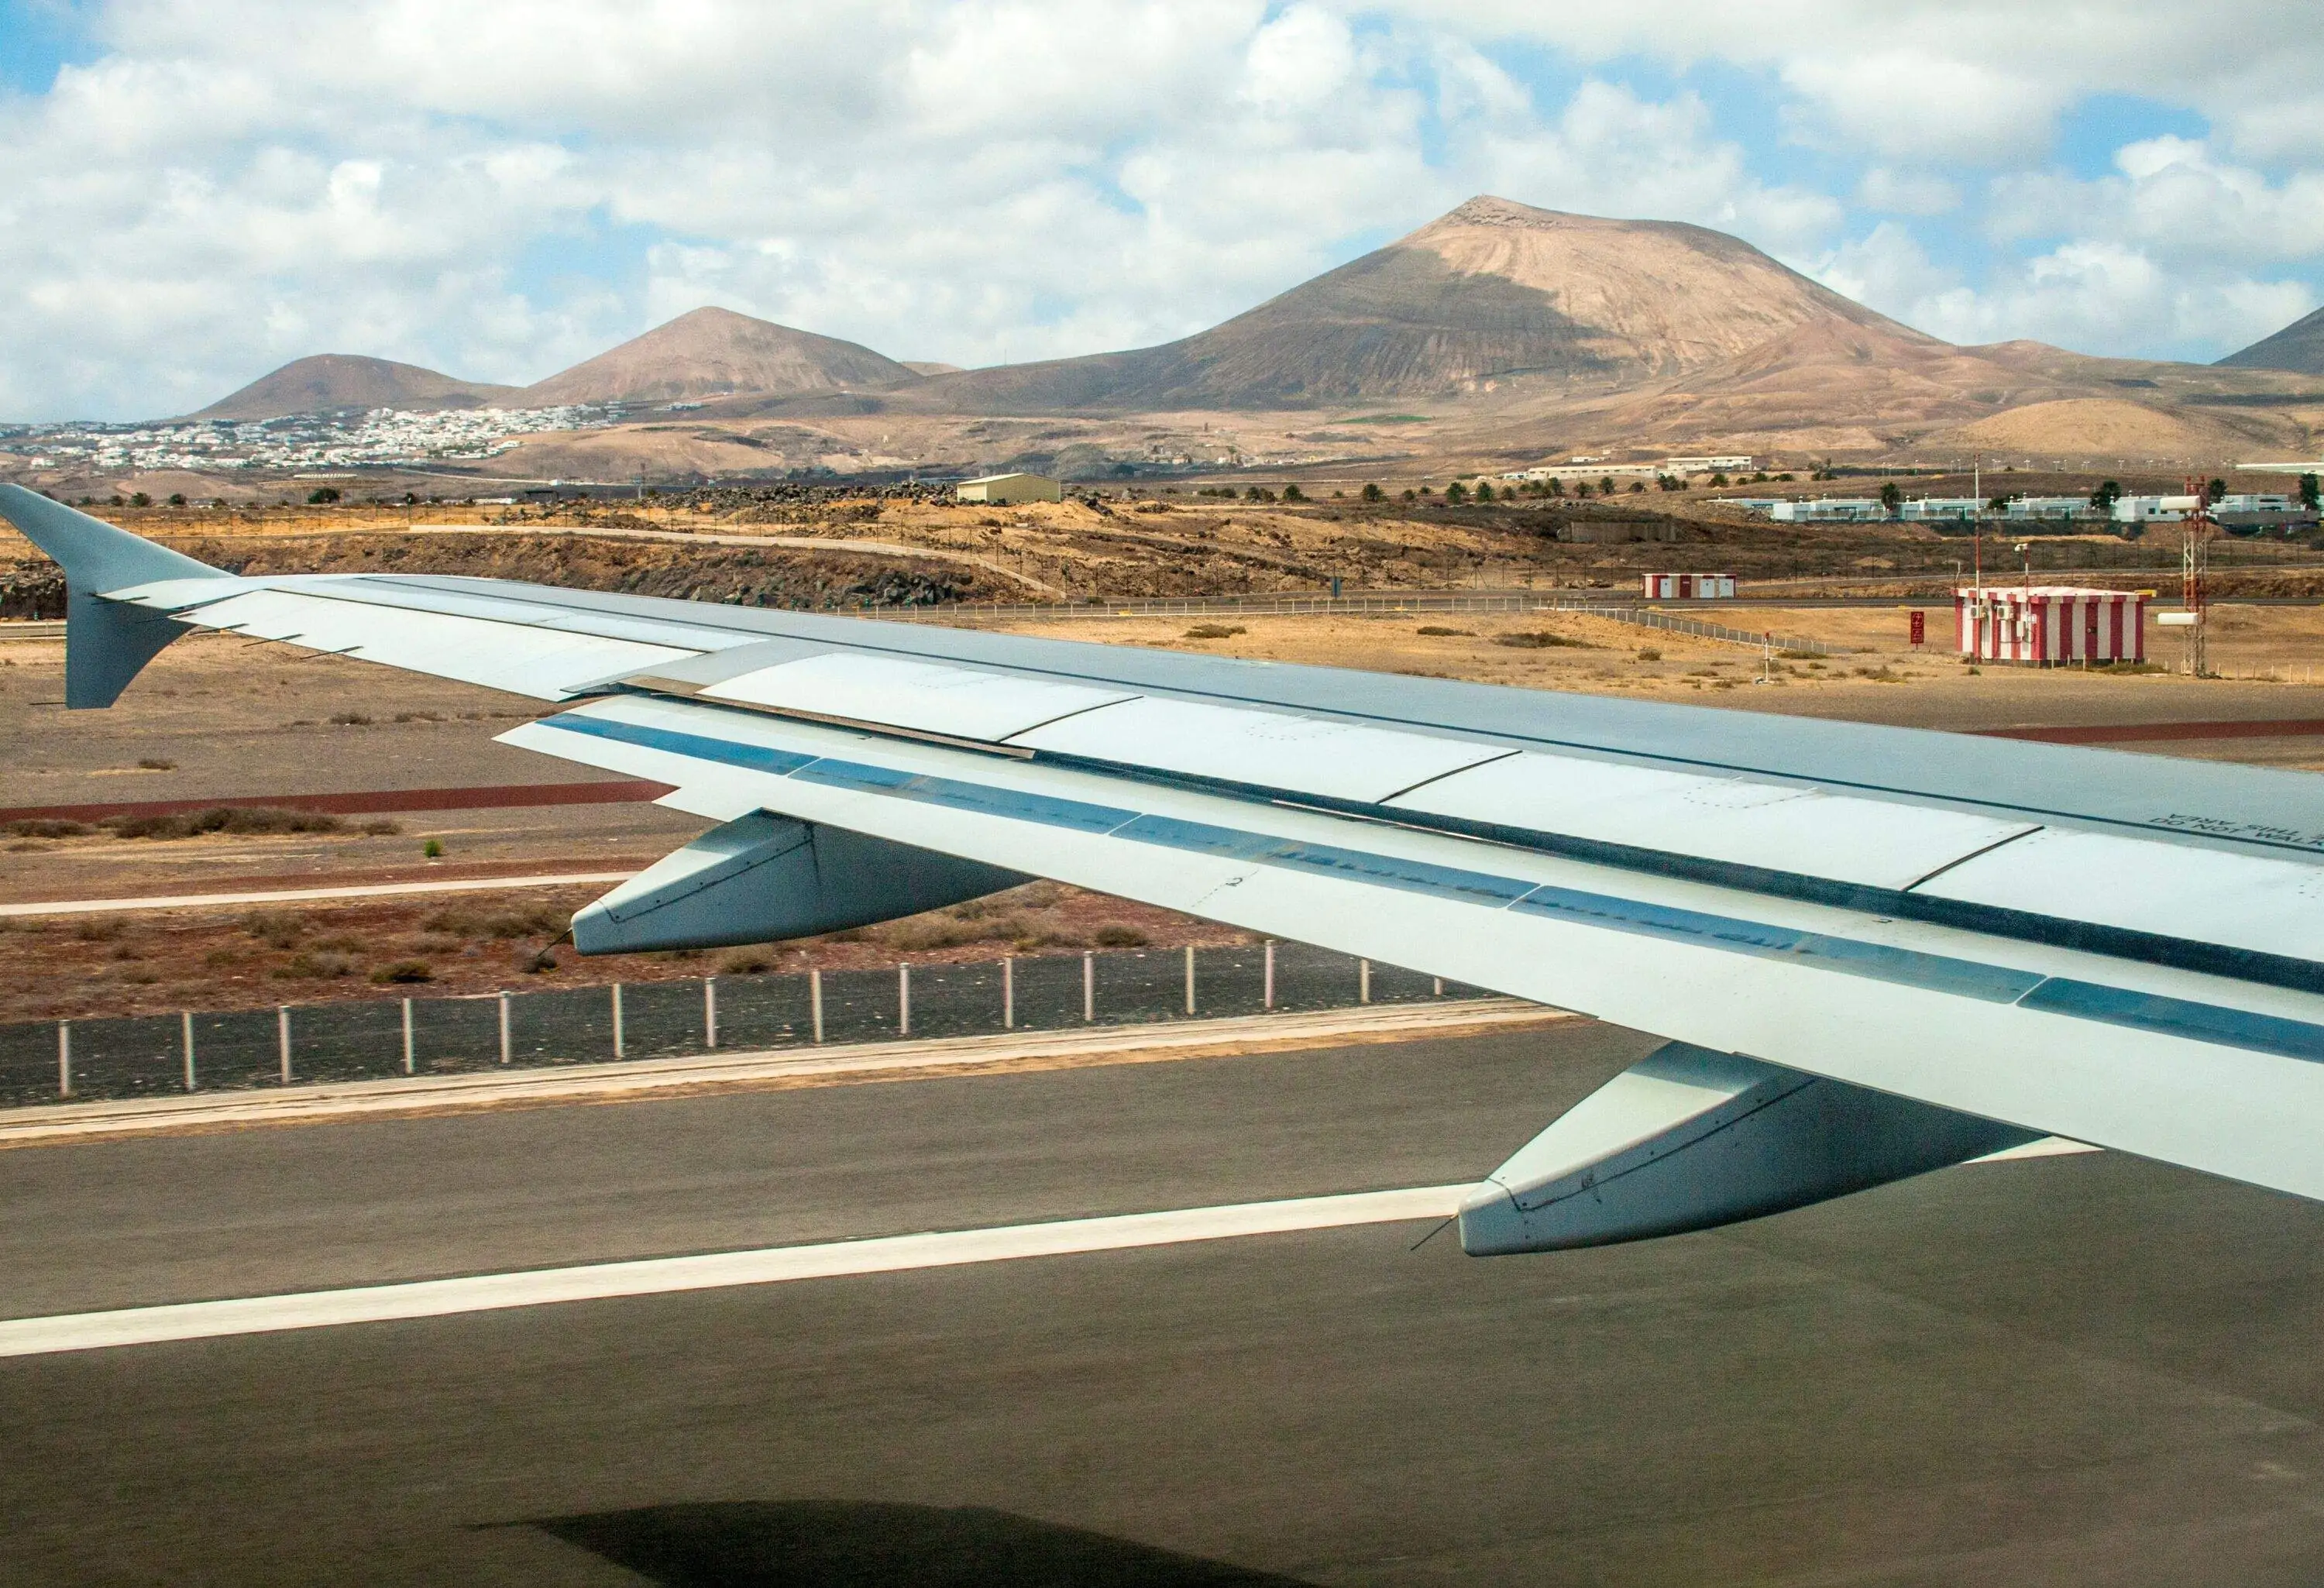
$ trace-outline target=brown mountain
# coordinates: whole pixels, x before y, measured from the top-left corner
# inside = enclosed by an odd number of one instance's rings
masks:
[[[666,402],[735,395],[799,396],[917,383],[921,376],[867,347],[712,307],[695,309],[614,348],[524,389],[519,395],[527,407],[593,402]]]
[[[2222,366],[2278,370],[2324,375],[2324,309],[2319,309],[2262,340],[2217,361]]]
[[[1406,237],[1303,284],[1216,328],[1164,346],[964,373],[931,381],[927,398],[985,412],[1051,409],[1292,408],[1459,393],[1493,377],[1528,374],[1603,387],[1626,386],[1738,357],[1775,339],[1814,328],[1941,346],[1799,275],[1739,239],[1689,224],[1585,217],[1480,196]]]
[[[322,355],[298,358],[189,417],[197,419],[257,419],[364,411],[383,407],[403,410],[433,411],[477,408],[503,402],[516,392],[512,387],[462,381],[423,367],[362,355]]]

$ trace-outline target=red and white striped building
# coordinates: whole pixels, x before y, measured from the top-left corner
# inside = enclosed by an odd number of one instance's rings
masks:
[[[2066,586],[1989,586],[1956,591],[1957,633],[1960,654],[1978,660],[2043,666],[2144,660],[2144,593]]]

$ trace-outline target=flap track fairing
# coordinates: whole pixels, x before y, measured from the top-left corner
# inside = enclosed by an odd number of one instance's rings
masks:
[[[781,940],[846,929],[919,913],[1014,887],[1031,879],[1020,873],[838,828],[755,812],[714,828],[575,915],[574,944],[584,954],[714,947]]]

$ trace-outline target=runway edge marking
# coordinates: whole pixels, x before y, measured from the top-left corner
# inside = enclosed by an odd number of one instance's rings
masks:
[[[1512,999],[1489,998],[1134,1025],[718,1053],[676,1058],[614,1061],[73,1103],[44,1103],[0,1111],[0,1149],[97,1143],[151,1135],[335,1122],[341,1120],[414,1118],[498,1109],[632,1102],[716,1093],[1285,1051],[1328,1044],[1391,1042],[1556,1024],[1579,1017]]]
[[[1449,1217],[1471,1187],[1452,1184],[678,1257],[626,1260],[546,1269],[0,1321],[0,1357],[16,1357],[471,1314],[585,1301],[876,1274]]]

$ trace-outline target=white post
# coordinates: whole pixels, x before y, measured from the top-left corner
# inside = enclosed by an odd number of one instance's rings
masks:
[[[499,1063],[508,1065],[512,1058],[511,1011],[510,994],[506,990],[500,990],[497,994],[497,1007],[499,1046]]]
[[[185,1090],[190,1093],[197,1088],[197,1080],[195,1042],[192,1017],[189,1011],[181,1012],[181,1038],[183,1058],[183,1078]]]
[[[289,1085],[292,1081],[292,1057],[290,1006],[285,1005],[278,1008],[278,1038],[281,1085]]]
[[[1444,990],[1443,977],[1433,978],[1433,987],[1434,996],[1443,997]]]
[[[1185,1012],[1191,1017],[1196,1013],[1196,986],[1195,949],[1191,944],[1185,947]]]
[[[1085,1022],[1094,1022],[1094,966],[1093,955],[1086,952],[1084,956],[1083,971],[1084,1018]]]
[[[617,1059],[624,1057],[625,1040],[622,984],[617,982],[611,985],[611,1005],[613,1029],[613,1056]]]
[[[1001,962],[1002,975],[1003,1029],[1013,1029],[1013,956],[1004,956]]]
[[[1360,977],[1360,1004],[1370,1003],[1371,978],[1371,967],[1368,957],[1359,961]]]
[[[59,1077],[59,1092],[60,1097],[70,1097],[71,1092],[70,1020],[60,1020],[58,1023]]]
[[[403,1071],[408,1076],[416,1074],[416,1053],[414,1039],[414,1018],[412,999],[406,997],[401,1002],[401,1024]]]
[[[1264,944],[1263,999],[1263,1008],[1272,1010],[1275,1004],[1276,944],[1271,938]]]
[[[899,1036],[908,1036],[910,1029],[910,983],[908,964],[899,964]]]
[[[813,1042],[820,1046],[825,1040],[824,1002],[820,969],[810,971],[809,977]]]
[[[704,983],[706,1039],[706,1048],[715,1050],[718,1045],[717,1011],[715,977],[705,977]]]

